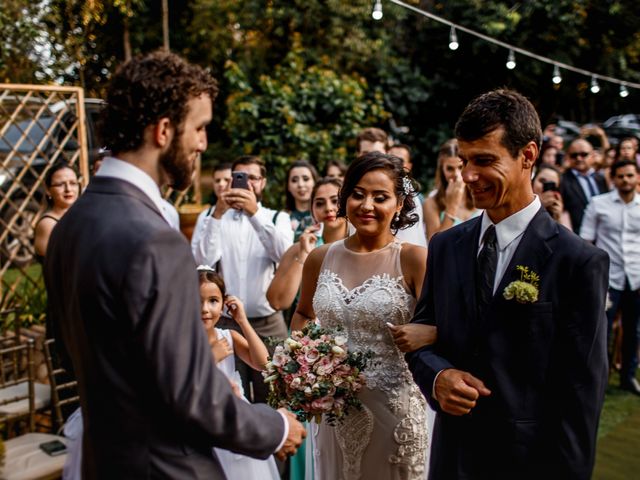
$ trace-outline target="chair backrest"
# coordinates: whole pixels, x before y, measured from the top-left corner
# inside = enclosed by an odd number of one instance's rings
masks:
[[[59,362],[54,358],[55,352],[55,339],[47,339],[44,343],[44,351],[48,377],[51,388],[51,402],[52,420],[54,424],[54,432],[58,431],[64,424],[64,420],[63,409],[68,406],[70,407],[79,403],[79,396],[77,390],[77,381],[71,379],[67,371],[63,368],[59,366]]]
[[[15,306],[13,307],[0,310],[0,348],[10,346],[18,345],[20,342],[20,307]]]
[[[34,339],[27,339],[26,342],[0,348],[0,424],[5,423],[9,425],[16,420],[22,418],[27,418],[29,431],[33,431],[35,427],[35,403],[34,380]]]

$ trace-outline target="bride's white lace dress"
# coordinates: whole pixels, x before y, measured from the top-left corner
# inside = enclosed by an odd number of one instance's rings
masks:
[[[341,241],[331,244],[322,265],[313,301],[314,312],[322,326],[333,327],[342,326],[347,334],[349,349],[372,350],[375,355],[366,373],[367,385],[359,395],[364,407],[361,412],[353,410],[340,425],[333,427],[324,423],[311,429],[315,480],[339,480],[374,479],[403,480],[425,479],[429,440],[426,417],[428,408],[406,365],[403,354],[396,348],[385,322],[398,325],[408,323],[412,316],[416,300],[409,291],[403,277],[400,262],[401,244],[396,241],[377,251],[369,253],[358,253],[348,250]]]

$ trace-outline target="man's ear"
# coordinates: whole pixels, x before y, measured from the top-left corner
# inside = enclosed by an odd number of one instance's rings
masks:
[[[538,157],[539,153],[539,149],[536,143],[531,141],[522,149],[523,159],[523,167],[527,169],[532,169]]]
[[[155,125],[151,125],[152,131],[152,140],[155,145],[163,149],[169,146],[172,140],[175,133],[175,129],[172,123],[169,118],[165,117],[160,119]]]

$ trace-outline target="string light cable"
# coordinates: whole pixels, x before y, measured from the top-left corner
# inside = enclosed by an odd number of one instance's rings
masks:
[[[392,3],[450,27],[452,31],[458,30],[481,39],[492,44],[502,47],[510,51],[509,56],[509,60],[513,59],[513,68],[515,68],[515,53],[549,64],[554,66],[553,82],[557,84],[561,82],[562,78],[559,69],[561,68],[565,70],[580,74],[591,78],[591,91],[596,94],[599,90],[598,81],[604,81],[615,84],[620,85],[620,97],[626,97],[629,93],[628,88],[640,89],[640,83],[632,82],[600,74],[576,67],[529,51],[496,39],[458,24],[399,0],[387,0]],[[596,86],[596,92],[593,92],[594,81]]]

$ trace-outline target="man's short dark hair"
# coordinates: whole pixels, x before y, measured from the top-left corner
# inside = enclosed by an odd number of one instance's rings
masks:
[[[539,117],[534,107],[527,98],[515,91],[506,89],[498,89],[483,94],[475,98],[465,109],[456,124],[455,131],[456,138],[463,141],[475,141],[499,128],[503,128],[504,132],[501,142],[513,157],[516,157],[522,148],[532,141],[540,148],[542,137],[542,132]]]
[[[379,142],[384,143],[386,149],[388,138],[387,133],[383,130],[378,128],[372,127],[367,128],[359,132],[356,138],[356,145],[358,152],[360,149],[360,144],[362,141]]]
[[[618,170],[622,168],[630,165],[634,167],[636,173],[640,173],[640,168],[636,162],[631,160],[620,160],[613,163],[610,168],[610,178],[614,178]]]
[[[260,169],[261,175],[262,177],[266,177],[266,167],[264,162],[259,156],[251,155],[244,155],[239,157],[233,162],[232,167],[232,171],[234,171],[238,165],[258,165]]]
[[[212,172],[215,173],[219,171],[227,170],[231,170],[232,168],[232,164],[228,162],[222,162],[215,165],[214,166]]]
[[[147,126],[155,124],[163,118],[168,118],[175,127],[177,135],[181,134],[182,126],[188,112],[188,101],[202,94],[208,94],[213,102],[218,90],[215,79],[201,67],[189,63],[178,55],[162,51],[157,51],[150,54],[137,56],[119,67],[108,86],[106,98],[107,104],[102,113],[101,130],[105,145],[115,154],[138,149],[143,143],[144,130]]]
[[[408,145],[400,143],[397,143],[389,147],[388,151],[395,148],[396,149],[401,149],[405,150],[408,154],[410,160],[412,157],[412,151],[410,147]]]

